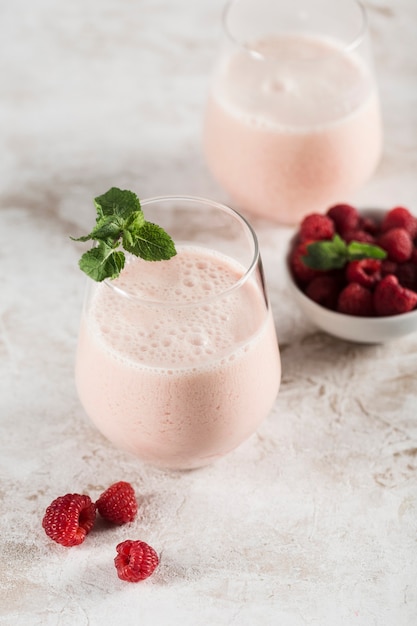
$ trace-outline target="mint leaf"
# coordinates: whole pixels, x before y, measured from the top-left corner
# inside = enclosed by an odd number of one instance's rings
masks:
[[[170,236],[160,227],[150,222],[146,222],[139,231],[133,245],[125,237],[123,240],[123,247],[129,252],[146,260],[151,261],[167,260],[175,255],[175,246]]]
[[[349,260],[359,260],[365,258],[385,259],[387,256],[387,252],[379,246],[371,244],[354,241],[349,243],[348,248]]]
[[[310,268],[326,271],[331,269],[342,268],[345,264],[348,256],[347,247],[344,241],[336,234],[332,240],[320,241],[312,243],[307,246],[307,250],[308,254],[302,258],[303,262]]]
[[[124,228],[124,220],[118,216],[108,216],[106,217],[98,218],[97,224],[88,235],[77,238],[70,238],[76,241],[84,242],[90,240],[117,240]]]
[[[146,221],[142,211],[139,199],[135,193],[113,187],[109,191],[94,199],[97,214],[96,224],[89,234],[76,238],[71,237],[72,240],[82,242],[93,240],[97,242],[95,247],[83,254],[79,262],[80,268],[92,279],[99,282],[107,278],[113,279],[119,275],[125,264],[125,256],[120,246],[126,251],[145,260],[152,261],[167,260],[176,254],[175,244],[172,239],[160,226]]]
[[[141,211],[140,200],[134,192],[127,190],[122,190],[113,186],[111,189],[104,194],[95,198],[94,201],[99,218],[105,216],[113,216],[117,215],[126,218],[132,213],[136,211]]]
[[[145,219],[142,210],[133,211],[125,221],[125,230],[128,230],[133,235],[137,234],[142,227],[143,227],[145,223]]]
[[[79,262],[80,269],[86,273],[89,277],[98,282],[100,282],[107,278],[114,278],[118,276],[123,268],[125,263],[125,254],[121,251],[117,251],[103,242],[100,242],[97,247],[91,249],[83,254]]]
[[[347,245],[339,235],[335,235],[332,240],[326,240],[314,242],[307,246],[307,254],[301,258],[305,265],[313,269],[325,271],[343,268],[349,261],[370,258],[382,259],[386,258],[387,254],[383,249],[378,246],[371,244],[353,241]]]

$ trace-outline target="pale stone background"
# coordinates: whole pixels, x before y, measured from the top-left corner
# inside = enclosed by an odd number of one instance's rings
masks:
[[[131,625],[415,626],[417,616],[417,334],[384,346],[359,346],[334,339],[313,328],[289,299],[283,276],[283,254],[292,230],[253,220],[259,236],[282,354],[283,376],[281,391],[270,417],[247,443],[212,467],[189,473],[170,473],[151,468],[112,447],[86,420],[74,390],[73,365],[84,280],[77,267],[79,248],[67,238],[91,225],[93,197],[114,185],[134,189],[143,197],[173,193],[195,194],[228,201],[207,173],[200,149],[201,123],[209,73],[220,35],[221,0],[31,0],[0,0],[0,266],[2,270],[0,313],[0,623],[7,625],[91,625],[121,623]],[[375,176],[353,200],[361,205],[387,207],[402,203],[417,213],[417,4],[415,0],[373,0],[367,3],[383,106],[386,137],[383,159]],[[42,513],[53,498],[71,491],[88,492],[94,497],[118,479],[130,480],[140,496],[140,516],[131,526],[94,532],[81,547],[68,550],[50,542],[41,528]],[[142,538],[161,552],[161,566],[152,578],[138,586],[120,582],[112,564],[116,544],[126,538]]]

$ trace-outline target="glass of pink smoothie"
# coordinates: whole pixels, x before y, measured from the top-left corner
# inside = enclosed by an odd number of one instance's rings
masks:
[[[346,201],[374,172],[381,154],[382,138],[379,102],[373,69],[366,15],[362,5],[354,0],[298,0],[294,2],[263,0],[231,0],[224,12],[224,42],[213,72],[204,125],[204,148],[209,169],[228,194],[238,210],[260,215],[284,224],[295,224],[307,213],[324,211],[333,204]]]
[[[82,316],[76,362],[76,384],[81,402],[87,414],[103,435],[116,445],[153,464],[168,468],[185,469],[206,465],[234,449],[254,432],[271,410],[279,388],[281,373],[279,352],[272,315],[267,295],[256,234],[245,219],[228,207],[203,199],[188,197],[161,197],[141,202],[147,218],[163,227],[174,239],[178,253],[168,261],[149,262],[131,255],[118,279],[99,283],[89,280]]]

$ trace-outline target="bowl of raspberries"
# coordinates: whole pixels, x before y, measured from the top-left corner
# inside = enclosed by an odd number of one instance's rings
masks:
[[[381,343],[417,331],[417,217],[407,208],[398,206],[388,210],[378,209],[360,209],[348,204],[338,204],[328,209],[326,213],[312,213],[303,219],[291,242],[287,260],[289,284],[292,294],[300,307],[316,326],[329,333],[343,339],[363,343]]]

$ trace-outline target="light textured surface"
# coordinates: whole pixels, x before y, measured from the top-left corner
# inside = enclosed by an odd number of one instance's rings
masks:
[[[253,222],[259,235],[282,354],[283,382],[274,410],[254,437],[216,465],[198,471],[183,473],[157,471],[111,447],[86,420],[74,390],[73,365],[84,280],[77,267],[78,247],[67,238],[92,224],[92,198],[113,185],[134,189],[143,197],[173,193],[197,194],[227,201],[208,175],[200,150],[201,121],[209,71],[220,33],[221,0],[86,0],[0,1],[0,200],[2,277],[0,311],[0,623],[8,625],[89,625],[117,623],[151,625],[413,626],[417,619],[417,334],[384,346],[358,346],[333,339],[311,327],[289,299],[282,267],[284,249],[292,231],[257,220]],[[375,176],[354,199],[362,205],[390,206],[401,203],[417,212],[417,98],[416,75],[417,6],[414,0],[367,2],[381,91],[386,134],[383,160]],[[140,516],[132,525],[113,529],[101,527],[78,548],[65,549],[49,541],[41,527],[42,512],[53,498],[71,491],[88,492],[94,499],[107,486],[118,479],[130,480],[139,494]],[[118,580],[113,565],[116,544],[127,537],[148,541],[161,555],[161,566],[150,580],[135,586]]]

